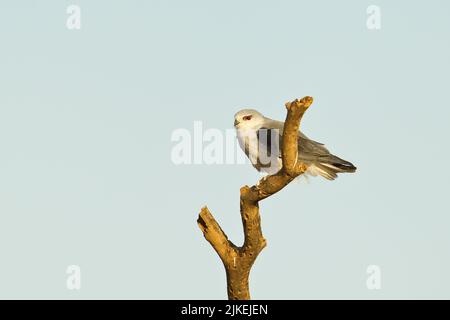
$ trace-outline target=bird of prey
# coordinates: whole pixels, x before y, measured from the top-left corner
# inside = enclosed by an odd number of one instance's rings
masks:
[[[271,174],[278,172],[282,167],[281,153],[280,146],[283,132],[284,122],[274,120],[266,117],[257,111],[252,109],[243,109],[236,113],[234,122],[240,147],[251,161],[252,165],[260,172]],[[304,163],[308,168],[305,173],[312,176],[319,175],[329,180],[333,180],[337,177],[337,173],[348,173],[355,172],[356,168],[353,164],[330,153],[324,144],[312,140],[299,131],[298,144],[298,161]]]

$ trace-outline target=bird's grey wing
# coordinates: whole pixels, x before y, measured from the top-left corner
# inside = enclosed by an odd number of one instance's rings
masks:
[[[298,141],[298,158],[305,161],[310,162],[319,161],[321,158],[328,157],[330,154],[329,150],[323,145],[325,144],[310,139],[300,134]]]
[[[326,147],[322,144],[309,139],[299,137],[298,148],[298,158],[312,169],[313,175],[318,174],[330,180],[337,178],[337,173],[348,172],[355,172],[356,168],[353,164],[330,153]]]
[[[324,155],[328,155],[329,151],[325,148],[323,144],[316,141],[310,139],[303,133],[299,130],[299,137],[298,141],[299,151],[299,158],[303,160],[313,160],[317,158],[317,156]],[[276,130],[279,134],[279,140],[277,144],[277,148],[281,146],[281,139],[283,132],[284,126],[284,122],[273,120],[269,118],[265,118],[265,120],[263,128],[266,130]]]
[[[307,165],[315,168],[316,172],[326,178],[331,180],[337,177],[336,173],[341,172],[353,172],[357,169],[353,164],[334,155],[326,148],[324,144],[310,139],[306,135],[299,131],[298,144],[298,159]],[[281,139],[283,132],[284,122],[273,120],[265,117],[265,127],[275,129],[280,133],[279,136],[278,147],[281,147]],[[278,155],[281,156],[281,150]]]
[[[269,118],[265,118],[263,127],[266,129],[275,129],[279,131],[280,137],[282,136],[284,127],[284,122],[275,120]],[[312,150],[314,146],[315,145],[319,146],[322,145],[323,147],[323,144],[313,140],[309,139],[305,134],[300,131],[299,132],[299,144],[303,145],[306,147],[312,147],[307,150],[311,149]],[[313,145],[309,145],[311,144],[309,143],[310,141]]]

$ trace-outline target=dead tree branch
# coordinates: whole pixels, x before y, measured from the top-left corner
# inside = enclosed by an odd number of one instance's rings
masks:
[[[251,187],[245,186],[240,189],[240,209],[244,232],[244,243],[242,247],[238,247],[231,242],[212,215],[206,206],[201,209],[197,222],[206,239],[213,247],[223,262],[226,271],[228,296],[229,300],[250,300],[249,285],[249,276],[251,268],[258,255],[266,245],[266,241],[262,234],[259,210],[259,202],[281,190],[294,179],[305,172],[307,168],[303,163],[297,163],[298,143],[297,145],[300,122],[305,112],[314,100],[310,97],[306,97],[286,103],[287,113],[281,145],[281,151],[283,167],[279,172],[261,179],[257,184]]]

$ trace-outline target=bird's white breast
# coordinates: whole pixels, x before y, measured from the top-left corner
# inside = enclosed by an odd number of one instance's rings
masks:
[[[260,171],[270,174],[274,174],[280,170],[282,166],[282,162],[278,155],[278,152],[274,152],[269,158],[266,152],[267,146],[262,144],[262,142],[258,139],[257,130],[237,130],[237,138],[240,146],[250,160],[253,165]],[[258,165],[258,161],[263,163],[263,167]],[[260,154],[260,149],[264,151],[264,155]]]

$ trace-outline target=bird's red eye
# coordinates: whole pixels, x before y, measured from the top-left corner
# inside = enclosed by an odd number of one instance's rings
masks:
[[[244,116],[243,119],[244,120],[246,121],[251,120],[252,116],[250,115],[246,115],[248,116]]]

